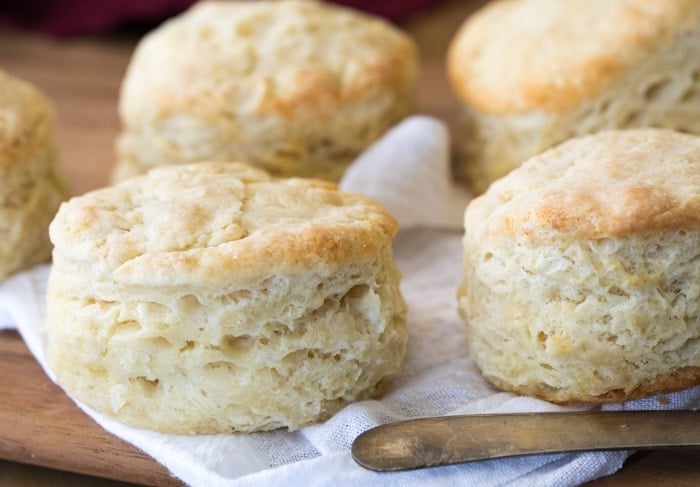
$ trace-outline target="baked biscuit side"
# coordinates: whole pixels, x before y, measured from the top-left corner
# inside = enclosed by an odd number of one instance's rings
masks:
[[[700,230],[670,230],[646,235],[575,241],[556,241],[535,245],[529,242],[496,239],[479,242],[465,240],[465,277],[460,290],[459,307],[466,324],[470,352],[486,377],[501,388],[559,403],[604,402],[635,399],[650,394],[687,388],[700,382]]]
[[[243,288],[233,285],[226,289],[179,287],[140,288],[92,280],[79,265],[56,255],[48,293],[48,358],[61,383],[82,401],[131,425],[175,433],[203,433],[268,430],[283,427],[294,429],[325,419],[350,402],[369,398],[382,379],[399,371],[406,347],[405,306],[398,287],[399,277],[388,246],[373,258],[333,267],[301,268],[291,275],[275,275]]]

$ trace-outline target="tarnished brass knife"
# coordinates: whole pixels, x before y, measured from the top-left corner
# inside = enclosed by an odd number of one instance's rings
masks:
[[[378,426],[358,435],[352,446],[352,456],[361,466],[378,471],[396,471],[523,455],[584,451],[634,449],[651,449],[694,446],[700,445],[700,412],[693,410],[675,410],[671,411],[608,411],[473,415],[451,416],[408,420]]]

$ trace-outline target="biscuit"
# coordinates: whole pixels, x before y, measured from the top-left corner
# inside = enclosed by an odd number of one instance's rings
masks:
[[[244,164],[205,162],[156,168],[145,175],[70,200],[61,207],[49,230],[56,249],[49,279],[46,328],[48,360],[62,387],[87,404],[130,425],[172,433],[250,432],[284,427],[292,429],[324,419],[350,402],[370,397],[385,376],[398,372],[406,350],[405,305],[399,287],[399,274],[392,258],[391,242],[398,225],[381,206],[366,197],[339,192],[333,183],[304,179],[274,179],[263,171]]]
[[[690,0],[654,0],[639,2],[632,0],[515,0],[491,2],[465,22],[453,39],[449,49],[447,66],[453,89],[462,102],[462,125],[459,131],[460,158],[458,172],[476,194],[483,192],[491,182],[507,173],[531,156],[571,138],[610,129],[655,127],[700,134],[700,58],[700,3]]]
[[[414,110],[417,52],[413,40],[385,21],[345,8],[311,1],[251,1],[245,2],[202,2],[149,34],[139,43],[122,84],[119,107],[123,130],[117,141],[117,161],[112,180],[119,181],[160,165],[208,160],[234,160],[256,165],[275,175],[319,178],[338,181],[347,165],[386,130]]]
[[[465,213],[464,260],[463,279],[459,293],[459,310],[465,322],[471,356],[486,377],[499,388],[560,403],[623,401],[700,384],[700,138],[663,129],[638,129],[625,131],[606,131],[572,140],[536,156],[491,185],[487,192],[470,203]]]
[[[28,83],[0,71],[0,182],[0,271],[0,279],[38,263],[50,260],[51,246],[48,235],[48,226],[62,200],[68,198],[66,182],[59,173],[57,144],[55,138],[53,107],[45,96]]]

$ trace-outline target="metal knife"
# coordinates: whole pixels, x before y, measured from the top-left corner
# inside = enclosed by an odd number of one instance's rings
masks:
[[[362,433],[353,442],[352,455],[356,462],[366,468],[378,471],[406,470],[498,458],[547,453],[631,449],[651,449],[696,446],[700,446],[700,412],[695,410],[674,410],[670,411],[608,411],[472,415],[450,416],[408,420],[378,426]]]

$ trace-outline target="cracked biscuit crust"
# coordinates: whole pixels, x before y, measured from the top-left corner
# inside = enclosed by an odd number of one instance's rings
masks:
[[[700,137],[662,129],[638,129],[634,130],[612,130],[571,140],[530,159],[516,172],[501,179],[483,196],[473,201],[466,216],[474,232],[473,222],[479,222],[478,229],[481,238],[519,238],[533,243],[587,239],[613,238],[669,230],[700,228],[700,181],[696,166],[700,161]]]
[[[202,285],[228,282],[233,274],[239,279],[260,277],[261,273],[280,272],[317,265],[340,265],[375,253],[389,242],[397,230],[397,223],[382,207],[365,197],[339,192],[334,184],[322,181],[297,179],[282,180],[247,165],[234,163],[197,163],[193,165],[157,168],[145,176],[71,200],[62,207],[51,227],[51,237],[60,255],[77,262],[90,262],[94,272],[131,284],[158,285],[162,283]]]

